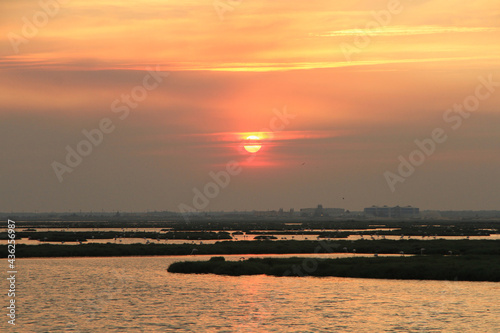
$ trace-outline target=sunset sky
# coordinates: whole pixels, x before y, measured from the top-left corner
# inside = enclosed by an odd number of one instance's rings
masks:
[[[139,1],[23,0],[0,2],[0,144],[2,153],[0,211],[132,211],[163,210],[178,211],[181,204],[192,206],[196,188],[201,191],[230,161],[237,161],[240,172],[230,176],[229,184],[213,196],[203,210],[258,210],[314,207],[319,205],[357,210],[373,205],[412,205],[424,209],[500,209],[500,3],[496,0],[461,1],[435,0],[290,1],[286,0],[145,0]],[[408,177],[399,175],[400,156],[407,161],[418,147],[415,142],[429,140],[436,129],[442,129],[442,141]],[[103,120],[109,130],[98,145],[74,167],[67,166],[67,148],[76,149],[86,137],[83,132],[98,129]],[[243,149],[245,137],[257,135],[263,148],[253,155]],[[73,171],[57,175],[53,165],[65,165]],[[404,182],[387,183],[387,172],[403,178]],[[475,111],[458,113],[453,105],[463,105],[467,109],[473,105]]]

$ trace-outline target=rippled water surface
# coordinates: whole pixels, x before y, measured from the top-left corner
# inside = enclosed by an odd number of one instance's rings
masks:
[[[247,276],[243,277],[229,277],[209,275],[170,274],[165,270],[171,262],[189,259],[207,260],[208,256],[190,257],[75,258],[53,259],[22,259],[18,261],[17,301],[18,309],[16,332],[500,332],[500,283],[478,282],[414,281],[337,278]],[[5,327],[5,319],[0,327]]]

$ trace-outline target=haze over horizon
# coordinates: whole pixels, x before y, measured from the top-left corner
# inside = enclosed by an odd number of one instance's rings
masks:
[[[178,211],[182,205],[198,208],[193,200],[198,192],[207,192],[202,211],[260,210],[314,207],[318,204],[358,211],[373,205],[410,205],[431,210],[500,210],[500,8],[495,0],[455,1],[451,12],[449,0],[335,2],[324,0],[301,2],[252,0],[220,1],[231,7],[214,7],[214,1],[189,0],[125,2],[119,1],[41,1],[53,4],[45,9],[33,0],[0,3],[0,86],[1,180],[0,211]],[[261,147],[255,154],[244,150],[244,144]],[[249,143],[248,136],[259,137]]]

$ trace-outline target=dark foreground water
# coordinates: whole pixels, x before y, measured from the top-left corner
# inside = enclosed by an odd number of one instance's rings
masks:
[[[124,257],[112,258],[22,259],[17,261],[17,324],[14,329],[7,324],[6,310],[0,325],[1,331],[30,332],[500,332],[500,283],[478,282],[416,281],[354,279],[347,278],[273,277],[262,276],[228,277],[209,275],[188,275],[167,273],[166,269],[170,263],[195,257]],[[210,257],[199,256],[194,259],[206,260]]]

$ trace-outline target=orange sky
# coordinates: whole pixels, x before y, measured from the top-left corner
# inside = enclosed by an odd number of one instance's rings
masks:
[[[7,39],[2,40],[2,67],[24,66],[90,69],[115,69],[130,68],[141,69],[148,64],[159,64],[169,70],[181,69],[186,70],[206,69],[215,70],[268,70],[298,68],[325,68],[356,65],[427,62],[447,62],[450,67],[463,68],[465,62],[474,68],[497,64],[500,53],[498,38],[500,31],[499,9],[497,1],[455,1],[451,13],[448,1],[401,1],[390,14],[388,4],[393,1],[357,1],[353,4],[346,2],[337,3],[327,0],[310,1],[291,5],[289,1],[242,0],[239,5],[233,5],[233,11],[226,11],[221,21],[210,1],[93,1],[73,0],[59,8],[28,42],[19,44],[17,55]],[[7,36],[11,33],[22,36],[23,16],[33,23],[33,17],[44,11],[35,1],[22,0],[15,3],[3,1],[1,36]],[[339,44],[344,43],[354,45],[354,37],[372,22],[376,22],[375,15],[385,25],[371,28],[372,42],[347,64]]]
[[[337,1],[317,0],[304,2],[249,0],[230,3],[221,19],[211,1],[49,1],[41,3],[66,3],[44,10],[36,0],[5,1],[0,4],[0,121],[3,137],[1,146],[7,161],[0,168],[5,189],[0,200],[0,211],[23,210],[176,210],[181,203],[191,204],[194,187],[202,188],[210,179],[207,175],[224,167],[232,159],[240,160],[245,169],[206,207],[210,210],[300,208],[322,204],[326,207],[339,206],[356,211],[373,204],[411,204],[425,209],[498,209],[500,91],[490,95],[456,132],[442,118],[446,110],[475,92],[479,77],[493,76],[500,82],[500,8],[497,1],[454,1],[450,12],[450,1]],[[446,128],[449,139],[393,193],[383,177],[386,171],[396,172],[399,156],[408,156],[415,148],[414,139],[424,140],[436,127]],[[103,117],[111,119],[116,129],[60,183],[51,165],[52,161],[64,162],[67,145],[74,147],[83,139],[82,130],[96,128]],[[149,66],[169,73],[123,121],[112,109],[112,103],[142,83]],[[244,133],[264,133],[278,113],[285,109],[294,116],[279,133],[274,133],[252,162],[239,150]]]

